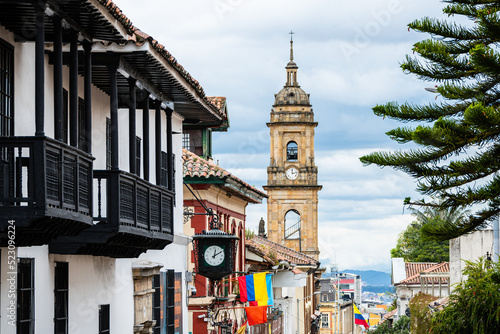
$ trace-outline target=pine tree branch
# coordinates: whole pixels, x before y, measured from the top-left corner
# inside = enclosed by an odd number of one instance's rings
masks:
[[[408,25],[409,28],[420,32],[428,33],[432,35],[439,36],[456,40],[476,40],[481,39],[485,37],[477,28],[468,29],[467,27],[451,22],[452,23],[442,20],[440,20],[433,18],[426,17],[420,20],[416,20]]]
[[[442,116],[450,116],[461,115],[470,104],[466,102],[462,103],[461,102],[453,104],[444,103],[438,104],[435,103],[421,106],[409,103],[405,103],[400,106],[395,102],[390,102],[384,105],[378,105],[373,108],[374,114],[381,117],[386,117],[397,120],[404,123],[412,121],[426,121],[430,122],[435,120]]]

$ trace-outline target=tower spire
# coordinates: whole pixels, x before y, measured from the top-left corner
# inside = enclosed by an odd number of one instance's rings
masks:
[[[290,60],[286,67],[287,73],[287,81],[285,86],[298,86],[297,77],[297,71],[298,67],[297,66],[293,60],[293,36],[294,32],[290,31],[291,38],[290,43]]]

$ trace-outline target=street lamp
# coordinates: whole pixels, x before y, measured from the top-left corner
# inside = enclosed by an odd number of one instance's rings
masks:
[[[299,334],[299,328],[300,324],[299,319],[300,315],[299,310],[299,305],[300,301],[304,300],[312,296],[320,293],[322,291],[317,291],[312,294],[301,299],[297,299],[297,326],[296,333]]]

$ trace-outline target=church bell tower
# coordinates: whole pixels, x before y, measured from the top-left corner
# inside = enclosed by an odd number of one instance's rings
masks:
[[[309,99],[309,95],[298,85],[297,74],[298,67],[293,60],[293,38],[290,43],[290,60],[286,67],[287,80],[284,86],[275,97],[275,102],[271,110],[270,121],[267,125],[270,129],[270,164],[267,169],[268,179],[267,184],[264,188],[268,194],[267,207],[268,217],[268,238],[273,241],[317,259],[319,255],[318,240],[318,192],[323,187],[317,184],[317,174],[318,170],[314,160],[314,130],[317,125]]]

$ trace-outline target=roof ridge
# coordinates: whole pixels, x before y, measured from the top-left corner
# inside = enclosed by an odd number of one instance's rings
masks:
[[[448,262],[440,262],[435,265],[428,268],[422,271],[422,272],[426,272],[429,273],[441,267],[445,266],[450,263]]]
[[[318,262],[317,260],[303,253],[297,251],[291,248],[287,247],[265,238],[256,235],[252,238],[254,239],[258,238],[259,239],[266,242],[278,247],[282,249],[286,249],[291,251],[301,256],[314,261],[317,262]],[[250,240],[252,240],[251,238]]]

